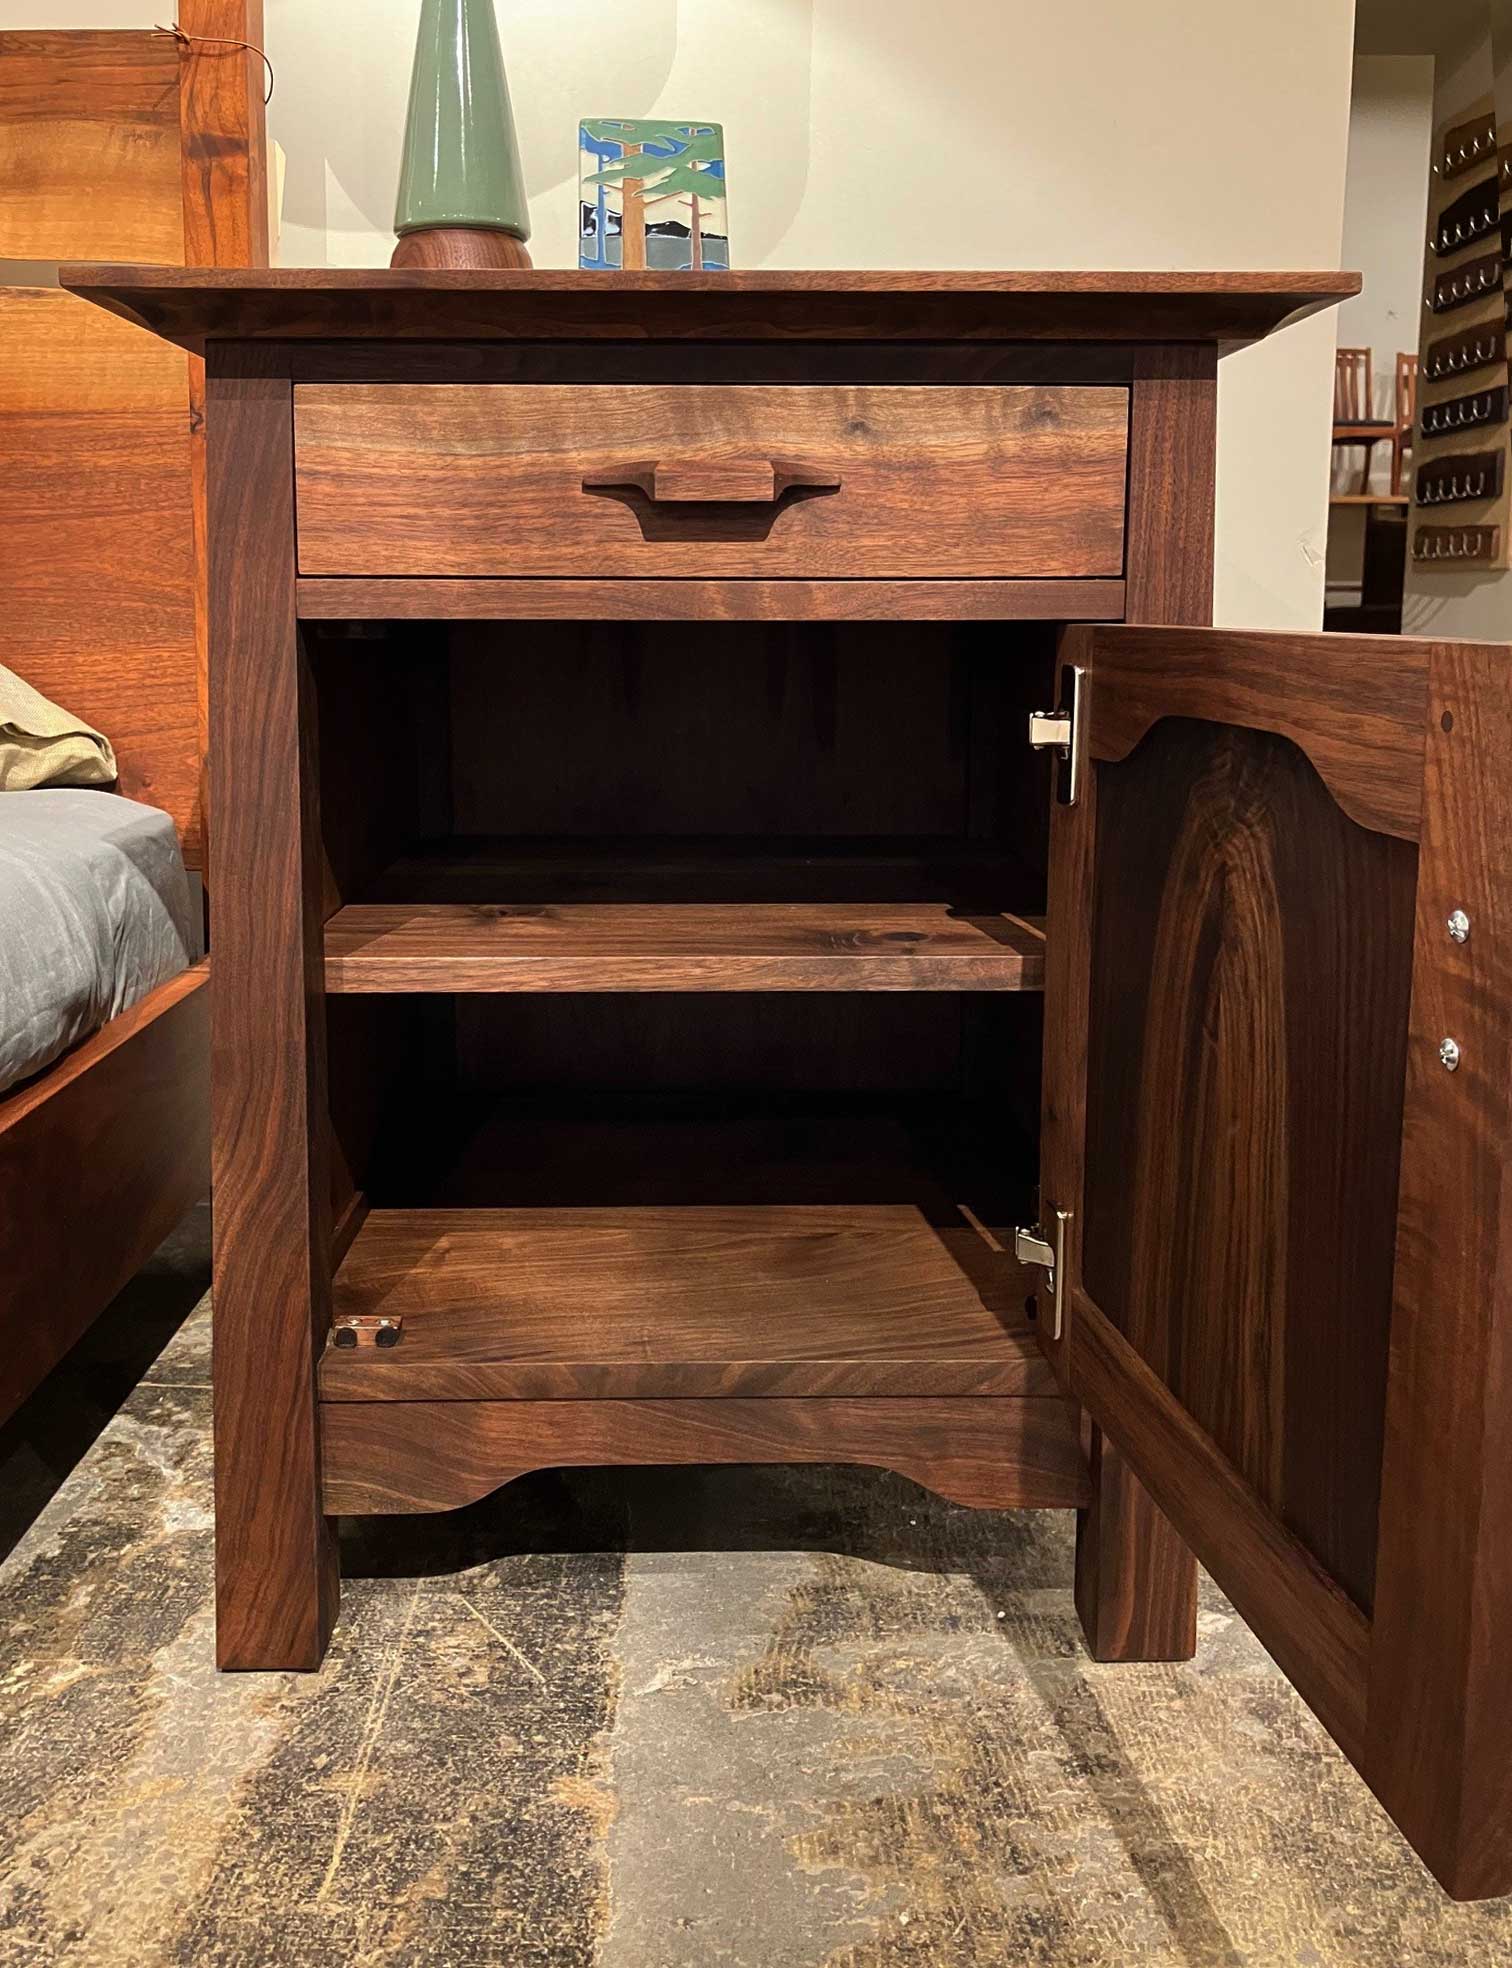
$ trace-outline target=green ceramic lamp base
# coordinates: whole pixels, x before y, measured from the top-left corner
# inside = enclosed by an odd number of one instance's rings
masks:
[[[511,233],[497,227],[449,226],[429,226],[410,230],[400,235],[390,262],[393,268],[510,269],[530,269],[533,264],[525,243]]]

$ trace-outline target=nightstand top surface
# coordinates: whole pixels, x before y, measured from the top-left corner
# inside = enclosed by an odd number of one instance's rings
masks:
[[[1358,293],[1360,276],[1337,272],[754,271],[712,274],[340,269],[244,269],[74,265],[60,269],[65,288],[182,346],[198,350],[208,341],[537,340],[1089,341],[1126,343],[1249,342]]]

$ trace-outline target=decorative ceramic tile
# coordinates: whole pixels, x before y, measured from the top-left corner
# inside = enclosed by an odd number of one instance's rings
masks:
[[[727,271],[730,266],[723,129],[718,123],[638,119],[587,119],[580,125],[580,266],[586,269]]]

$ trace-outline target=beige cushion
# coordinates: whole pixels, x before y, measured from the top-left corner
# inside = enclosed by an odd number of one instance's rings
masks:
[[[108,740],[65,710],[50,702],[14,673],[0,665],[0,791],[27,790],[43,787],[78,787],[111,784],[117,777],[116,760]]]

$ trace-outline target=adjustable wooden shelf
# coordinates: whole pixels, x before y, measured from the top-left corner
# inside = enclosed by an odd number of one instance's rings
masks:
[[[1210,630],[1217,355],[1355,290],[1336,275],[218,273],[86,268],[67,284],[206,357],[210,488],[218,1652],[227,1668],[315,1667],[338,1608],[334,1514],[450,1509],[543,1464],[842,1459],[891,1467],[970,1505],[1079,1508],[1076,1604],[1099,1659],[1184,1658],[1194,1646],[1196,1552],[1452,1892],[1511,1887],[1512,1314],[1501,1269],[1512,1095],[1512,701],[1505,648]]]

